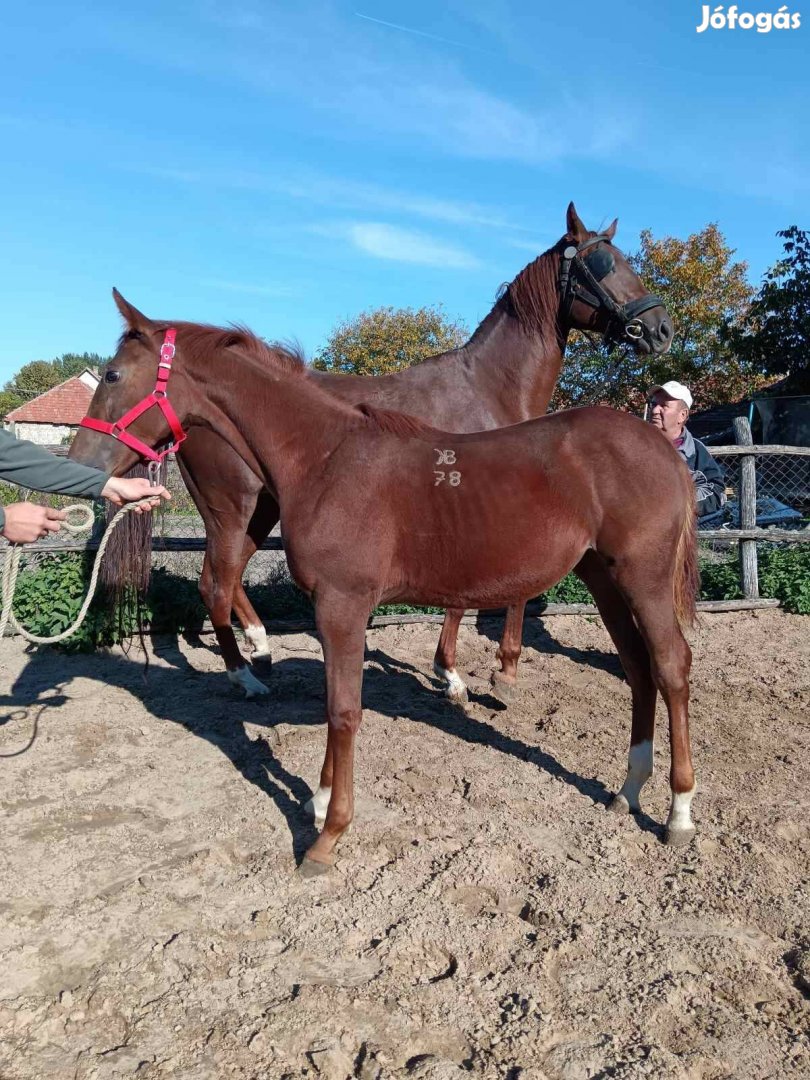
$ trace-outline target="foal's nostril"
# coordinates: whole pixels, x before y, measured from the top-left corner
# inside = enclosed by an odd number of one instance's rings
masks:
[[[669,339],[672,335],[672,324],[666,319],[661,322],[659,329],[659,336],[664,339]]]

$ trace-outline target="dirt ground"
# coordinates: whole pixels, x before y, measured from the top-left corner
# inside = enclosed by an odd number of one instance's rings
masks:
[[[0,642],[1,881],[0,904],[0,1076],[5,1080],[112,1078],[418,1078],[446,1080],[467,1075],[518,1080],[655,1077],[694,1079],[810,1077],[810,619],[771,611],[707,616],[694,638],[692,732],[699,786],[694,808],[698,837],[687,849],[668,849],[659,839],[668,804],[669,745],[661,707],[655,774],[639,817],[616,817],[604,808],[623,777],[629,730],[629,693],[605,630],[597,619],[571,616],[528,620],[519,691],[506,709],[488,693],[497,624],[462,628],[459,657],[474,693],[466,715],[442,699],[429,669],[438,628],[421,625],[370,630],[356,777],[358,815],[329,876],[304,881],[295,863],[314,835],[299,809],[316,783],[324,747],[321,650],[308,633],[274,637],[273,695],[254,704],[235,696],[208,642],[157,641],[146,680],[139,650],[78,658],[25,649],[17,639]]]

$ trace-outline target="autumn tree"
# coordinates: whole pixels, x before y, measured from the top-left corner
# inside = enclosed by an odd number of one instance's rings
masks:
[[[755,293],[746,278],[747,263],[733,260],[734,254],[716,224],[711,223],[685,240],[673,237],[654,238],[650,229],[642,232],[640,250],[628,259],[650,292],[662,298],[674,325],[673,347],[663,356],[633,355],[628,349],[610,353],[602,346],[594,347],[584,335],[572,335],[554,402],[556,408],[600,400],[621,408],[640,408],[647,387],[673,378],[690,386],[698,408],[737,399],[764,383],[757,366],[739,356],[729,347],[727,327],[741,324]]]
[[[784,241],[783,255],[766,274],[762,285],[742,322],[728,328],[728,346],[769,377],[791,376],[810,389],[810,258],[810,233],[794,225],[777,233]]]
[[[338,325],[313,361],[313,366],[319,370],[373,376],[395,372],[435,355],[460,346],[468,339],[468,331],[461,322],[449,320],[440,306],[430,306],[417,309],[382,307],[365,312]]]

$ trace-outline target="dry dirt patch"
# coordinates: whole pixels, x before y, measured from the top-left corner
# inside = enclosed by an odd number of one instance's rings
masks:
[[[559,1080],[601,1077],[720,1078],[810,1077],[807,1030],[810,1013],[810,763],[810,620],[767,611],[708,617],[694,640],[693,739],[700,788],[694,807],[699,839],[686,850],[668,850],[659,841],[667,806],[668,744],[661,712],[655,776],[638,819],[609,816],[604,803],[622,779],[629,728],[629,695],[601,622],[578,616],[528,621],[519,690],[506,710],[486,692],[496,642],[472,628],[462,627],[459,655],[474,694],[466,715],[443,701],[429,672],[437,631],[426,626],[369,631],[364,716],[357,761],[358,814],[331,876],[300,881],[294,861],[313,836],[299,809],[316,783],[324,746],[321,653],[309,634],[275,638],[271,698],[254,705],[234,696],[215,654],[199,643],[159,642],[145,681],[141,653],[69,658],[4,640],[1,703],[0,1075],[6,1080],[54,1078],[282,1078],[492,1077]]]

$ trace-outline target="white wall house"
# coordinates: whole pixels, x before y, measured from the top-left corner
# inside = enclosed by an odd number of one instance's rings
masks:
[[[55,446],[63,444],[77,429],[81,420],[86,414],[91,400],[99,381],[98,376],[88,368],[79,375],[71,378],[8,413],[5,426],[19,438],[29,440],[38,444]]]

